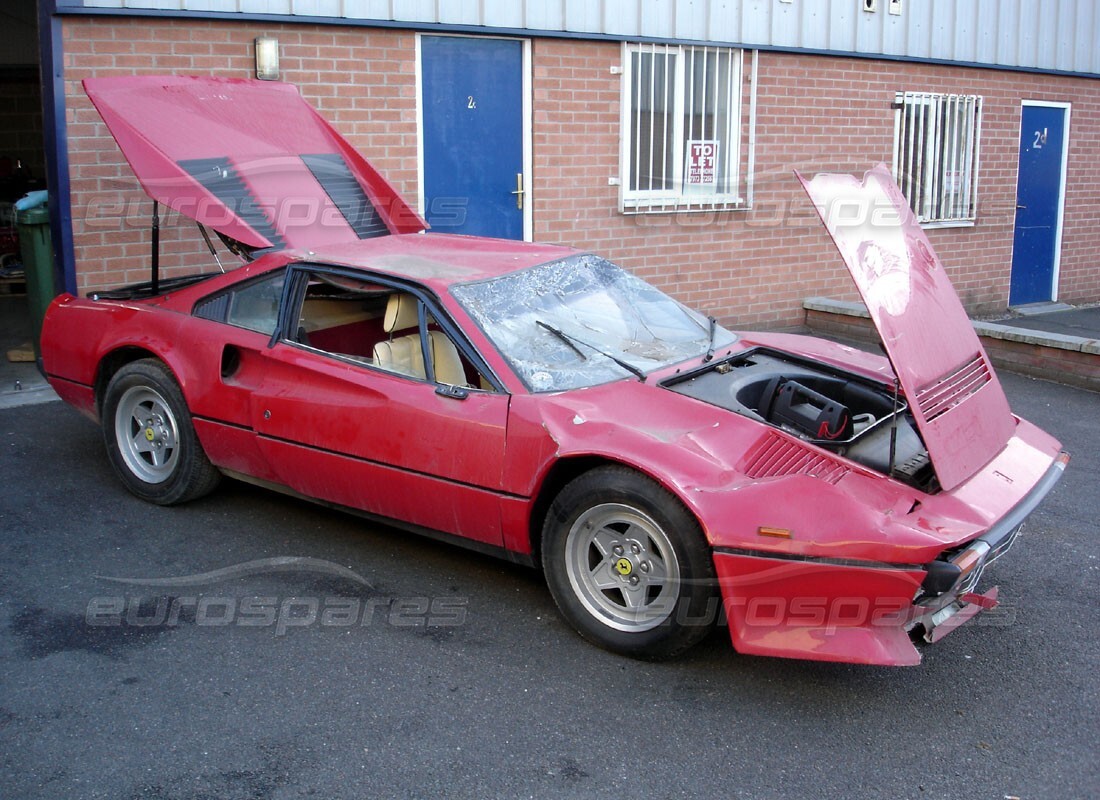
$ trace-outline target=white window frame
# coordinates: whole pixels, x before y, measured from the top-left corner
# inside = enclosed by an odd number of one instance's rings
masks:
[[[625,42],[623,46],[621,96],[620,211],[625,214],[738,210],[750,207],[752,162],[753,158],[752,139],[755,93],[750,94],[748,119],[744,119],[744,50],[736,48]],[[724,133],[729,144],[727,153],[719,153],[719,167],[732,190],[724,193],[685,192],[686,133],[684,129],[686,94],[686,65],[689,59],[713,54],[719,59],[726,59],[729,72],[730,96],[726,99],[728,111]],[[664,117],[662,133],[662,164],[671,158],[673,189],[644,189],[631,187],[632,164],[641,158],[641,142],[634,141],[632,121],[640,124],[641,109],[634,108],[634,53],[673,56],[674,70],[666,70],[662,91],[672,90],[672,107]],[[742,192],[742,160],[747,145],[749,157],[746,192]],[[651,118],[651,141],[658,125]],[[671,147],[664,141],[671,125]],[[706,115],[706,90],[701,114]],[[658,87],[650,86],[651,98]],[[755,90],[755,68],[751,73]]]
[[[898,92],[895,97],[895,116],[893,162],[893,173],[919,222],[925,227],[954,227],[973,226],[977,220],[982,107],[983,96],[920,92]],[[906,109],[927,108],[929,113],[906,115]]]

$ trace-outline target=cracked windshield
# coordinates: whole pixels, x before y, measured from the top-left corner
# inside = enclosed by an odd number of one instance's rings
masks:
[[[706,353],[711,348],[723,347],[735,341],[735,335],[710,321],[603,258],[582,254],[490,280],[452,287],[452,293],[483,329],[532,392],[555,391],[595,385],[633,375],[641,378],[650,372]]]

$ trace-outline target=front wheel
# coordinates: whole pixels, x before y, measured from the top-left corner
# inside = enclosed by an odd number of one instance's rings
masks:
[[[602,467],[581,475],[566,486],[551,505],[543,530],[543,566],[548,585],[563,615],[586,639],[615,652],[645,658],[668,658],[686,650],[706,636],[714,623],[719,605],[711,552],[695,519],[674,496],[651,479],[624,467]]]
[[[171,373],[160,361],[144,359],[126,365],[112,377],[105,392],[102,413],[104,439],[112,465],[128,489],[142,499],[162,505],[170,505],[188,501],[209,493],[218,483],[221,474],[208,460],[196,436],[182,392]]]

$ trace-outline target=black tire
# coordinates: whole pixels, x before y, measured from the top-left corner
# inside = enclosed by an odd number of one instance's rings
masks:
[[[195,499],[209,493],[219,483],[220,473],[208,460],[196,436],[189,411],[178,383],[165,365],[154,359],[144,359],[126,364],[111,379],[105,392],[101,416],[105,445],[112,465],[126,487],[139,498],[160,505],[173,505]]]
[[[678,655],[703,639],[713,627],[720,609],[712,555],[696,519],[675,496],[651,479],[625,467],[609,466],[588,471],[565,486],[550,506],[543,529],[542,562],[547,582],[560,611],[584,638],[606,649],[634,657],[660,660]]]

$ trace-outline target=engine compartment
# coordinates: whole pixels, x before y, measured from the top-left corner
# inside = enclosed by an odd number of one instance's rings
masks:
[[[763,422],[928,493],[938,490],[929,456],[903,397],[896,396],[893,387],[778,351],[757,348],[715,363],[701,370],[667,381],[663,385],[673,391]]]

